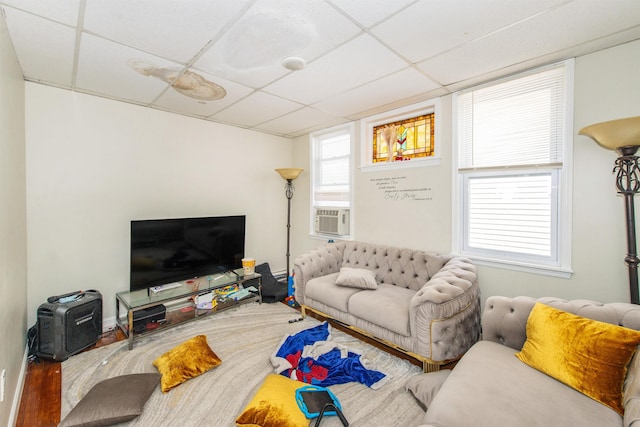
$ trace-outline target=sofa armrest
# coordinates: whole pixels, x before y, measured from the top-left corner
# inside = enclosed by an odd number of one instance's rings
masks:
[[[295,298],[298,303],[304,304],[304,289],[308,281],[314,278],[323,276],[334,273],[339,272],[342,265],[343,254],[346,242],[338,242],[319,247],[305,253],[297,257],[294,261],[293,269],[294,273]]]
[[[476,266],[468,259],[461,257],[453,257],[414,295],[410,303],[410,323],[411,333],[418,338],[420,354],[426,355],[434,361],[443,361],[457,358],[466,352],[480,337],[480,291],[477,278]]]

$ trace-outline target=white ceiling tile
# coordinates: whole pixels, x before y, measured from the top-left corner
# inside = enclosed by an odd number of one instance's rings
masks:
[[[352,116],[362,112],[367,111],[381,103],[390,104],[403,99],[432,91],[441,87],[413,68],[410,67],[354,89],[319,102],[312,106],[322,111],[345,116]]]
[[[640,39],[640,0],[339,0],[0,0],[7,28],[26,79],[170,111],[294,138],[310,131],[398,108],[526,69]],[[307,61],[307,68],[294,73],[281,66],[285,56],[299,55]],[[216,88],[217,83],[226,89],[225,98],[201,102],[191,97]],[[181,75],[183,86],[169,86],[175,77]],[[138,72],[130,65],[137,60]]]
[[[343,43],[360,32],[359,28],[340,13],[321,0],[259,0],[247,13],[194,64],[198,68],[208,72],[226,77],[258,89],[289,72],[282,67],[282,60],[291,56],[298,56],[309,62],[331,49]]]
[[[101,38],[90,35],[84,34],[81,41],[76,87],[83,90],[138,102],[149,103],[168,87],[168,82],[152,75],[144,75],[134,69],[133,65],[148,66],[154,74],[163,69],[176,70],[182,70],[182,66],[125,46],[109,42]]]
[[[257,91],[235,104],[214,115],[211,119],[247,126],[254,126],[264,122],[269,121],[303,107],[302,105],[297,103],[273,96],[260,91]]]
[[[406,67],[406,63],[392,52],[368,35],[364,34],[308,65],[305,69],[290,74],[265,88],[267,92],[308,105],[366,83]]]
[[[386,0],[332,0],[333,3],[356,20],[366,28],[369,28],[389,16],[416,0],[396,0],[392,1]]]
[[[19,59],[23,74],[28,80],[35,80],[62,86],[71,87],[74,56],[75,29],[49,21],[33,15],[10,8],[5,9],[7,27],[10,32],[13,44]]]
[[[198,73],[201,77],[222,87],[227,92],[223,98],[215,100],[199,100],[185,95],[171,88],[163,93],[162,96],[153,104],[166,109],[176,111],[181,111],[187,114],[202,117],[207,117],[217,112],[247,96],[253,89],[238,84],[221,78],[204,73]]]
[[[216,54],[215,51],[210,50],[194,63],[194,68],[212,74],[231,79],[237,82],[253,88],[258,89],[271,82],[291,72],[278,64],[273,63],[265,66],[258,69],[254,68],[250,69],[234,69],[230,67],[222,65],[219,66],[218,58],[213,58]]]
[[[183,0],[87,0],[84,25],[85,30],[153,54],[178,62],[187,63],[212,39],[217,36],[230,20],[237,15],[250,4],[251,0],[191,0],[187,2]]]
[[[321,112],[312,108],[306,107],[286,115],[265,123],[256,126],[255,129],[284,134],[291,134],[309,129],[324,123],[332,123],[341,120],[335,116]]]
[[[422,1],[414,4],[374,28],[372,33],[384,40],[394,49],[409,60],[415,63],[487,34],[568,0],[482,0],[448,0],[446,1]]]
[[[579,0],[510,27],[418,64],[419,68],[436,80],[445,85],[449,85],[479,76],[536,58],[543,57],[549,53],[561,51],[586,42],[589,37],[594,39],[638,25],[638,18],[640,14],[640,2],[626,2],[626,13],[621,16],[619,8],[614,12],[606,8],[595,14],[584,9],[584,4],[593,0]]]
[[[63,24],[73,26],[77,25],[80,0],[51,1],[33,0],[1,0],[0,4],[9,5],[18,9],[42,16]]]

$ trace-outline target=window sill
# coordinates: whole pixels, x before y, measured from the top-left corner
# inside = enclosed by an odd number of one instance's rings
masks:
[[[430,158],[414,159],[406,161],[386,162],[364,165],[360,166],[361,172],[370,172],[392,170],[396,170],[415,167],[422,167],[439,166],[441,162],[441,158],[437,157],[428,157]]]
[[[310,238],[319,240],[328,241],[347,241],[352,240],[352,239],[351,235],[336,235],[324,234],[310,233],[309,236]]]
[[[573,269],[564,267],[535,264],[522,262],[490,258],[462,254],[467,257],[479,265],[517,271],[528,273],[567,279],[571,278],[573,274]]]

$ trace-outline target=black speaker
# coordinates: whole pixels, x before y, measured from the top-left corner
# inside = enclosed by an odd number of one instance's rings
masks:
[[[66,295],[58,299],[49,298],[49,302],[41,304],[37,312],[38,346],[37,356],[62,361],[69,357],[96,343],[102,335],[102,297],[99,291],[91,290]]]

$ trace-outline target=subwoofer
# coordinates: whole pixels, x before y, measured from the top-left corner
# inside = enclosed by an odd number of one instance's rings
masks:
[[[50,297],[47,302],[40,305],[37,312],[38,347],[37,356],[62,361],[96,343],[102,335],[102,297],[99,291],[91,290],[66,295],[62,297]]]

